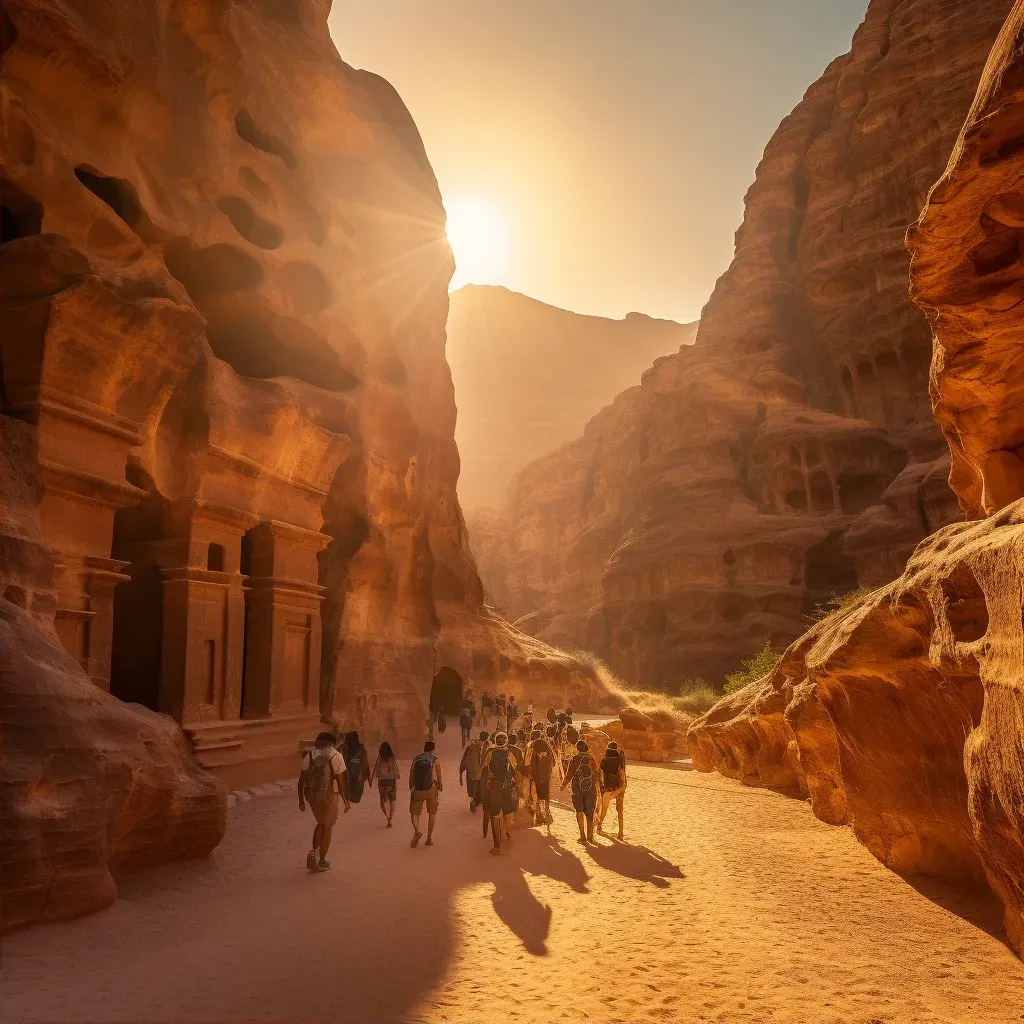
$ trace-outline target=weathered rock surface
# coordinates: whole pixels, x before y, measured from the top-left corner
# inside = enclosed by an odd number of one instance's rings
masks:
[[[452,293],[449,317],[447,356],[457,393],[458,419],[456,434],[462,466],[458,487],[461,504],[468,514],[477,508],[502,508],[511,477],[528,463],[579,435],[592,415],[637,380],[654,359],[693,343],[697,328],[632,312],[621,321],[583,315],[552,306],[501,287],[469,285]]]
[[[59,644],[52,622],[56,602],[55,569],[40,539],[37,500],[42,489],[34,470],[35,429],[28,424],[0,415],[0,651],[0,921],[7,929],[32,921],[89,912],[110,902],[116,894],[113,872],[208,852],[222,839],[226,821],[225,786],[198,766],[179,728],[170,719],[139,706],[122,704],[100,691]]]
[[[812,608],[832,593],[893,580],[920,538],[960,516],[946,483],[947,455],[929,408],[927,384],[931,349],[927,321],[907,295],[908,259],[903,237],[945,165],[969,108],[989,49],[1011,6],[1010,0],[872,0],[849,54],[835,60],[770,140],[747,199],[734,261],[704,310],[695,345],[656,363],[640,384],[590,422],[583,436],[526,468],[510,487],[509,568],[501,585],[483,568],[485,587],[508,590],[508,613],[549,643],[590,647],[626,679],[646,686],[694,674],[716,679],[769,640],[779,648],[802,634]]]
[[[987,882],[1004,904],[1007,935],[1018,949],[1024,947],[1024,631],[1022,624],[1024,504],[1017,459],[1022,421],[1014,310],[1021,297],[1020,231],[1024,223],[1013,213],[1024,185],[1020,140],[1024,127],[1024,3],[1017,2],[990,56],[974,105],[947,167],[916,227],[909,232],[913,294],[927,312],[935,337],[930,386],[937,416],[953,454],[950,482],[966,514],[981,521],[949,525],[921,543],[898,580],[824,620],[789,649],[774,673],[720,703],[690,727],[689,740],[695,766],[756,784],[799,787],[809,795],[814,812],[825,821],[848,824],[879,859],[898,870]]]
[[[912,256],[913,295],[930,319],[935,341],[932,381],[935,416],[948,441],[952,459],[950,481],[967,516],[989,515],[1024,495],[1024,368],[1020,364],[1019,306],[1024,294],[1022,243],[1024,236],[1024,170],[1020,142],[1024,129],[1024,67],[1021,11],[1018,3],[994,51],[963,132],[945,174],[932,191],[926,211],[907,237]]]
[[[921,543],[899,579],[817,624],[788,650],[775,672],[721,702],[688,729],[689,747],[695,766],[758,785],[801,788],[819,818],[834,824],[848,823],[873,854],[896,870],[974,881],[987,880],[1006,907],[1006,931],[1018,949],[1024,942],[1024,771],[1020,743],[1024,714],[1024,633],[1021,626],[1022,560],[1024,548],[1024,503],[1017,503],[990,521],[949,525]]]
[[[342,63],[327,33],[328,0],[5,0],[0,7],[0,408],[3,443],[0,549],[4,600],[0,700],[3,710],[4,894],[14,923],[79,912],[113,896],[106,870],[210,849],[224,825],[224,790],[188,757],[235,786],[288,776],[323,715],[372,735],[419,731],[436,686],[504,687],[514,677],[524,689],[599,685],[593,673],[508,627],[485,609],[456,494],[455,402],[444,352],[451,259],[440,196],[413,122],[388,83]]]

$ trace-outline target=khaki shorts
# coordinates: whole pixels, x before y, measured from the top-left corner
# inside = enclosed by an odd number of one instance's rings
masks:
[[[412,790],[410,800],[410,813],[415,814],[420,813],[425,802],[428,814],[431,817],[437,814],[438,806],[438,791],[436,786],[427,791],[422,791]]]
[[[315,805],[311,802],[309,806],[312,811],[317,824],[330,828],[336,823],[338,817],[339,797],[335,794],[329,802],[325,805]]]

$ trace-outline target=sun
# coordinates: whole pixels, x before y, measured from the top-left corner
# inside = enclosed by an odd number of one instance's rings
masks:
[[[444,202],[447,215],[447,235],[455,258],[456,270],[450,286],[452,290],[469,283],[482,284],[503,283],[508,269],[509,257],[509,234],[507,222],[499,206],[490,199],[471,196],[456,196]]]

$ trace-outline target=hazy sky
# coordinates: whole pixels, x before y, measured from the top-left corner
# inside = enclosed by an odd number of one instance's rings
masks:
[[[472,201],[496,207],[509,226],[508,268],[497,283],[575,311],[618,317],[634,309],[683,321],[694,320],[732,256],[733,235],[742,217],[742,199],[772,131],[833,57],[846,52],[868,0],[335,0],[330,24],[341,56],[347,63],[382,74],[398,89],[420,129],[446,203]]]

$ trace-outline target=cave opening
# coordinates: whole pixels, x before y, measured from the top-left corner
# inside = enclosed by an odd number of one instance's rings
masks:
[[[881,501],[887,485],[887,479],[878,473],[846,472],[838,476],[837,485],[842,512],[849,514],[858,514]]]
[[[136,191],[129,181],[101,174],[83,165],[75,168],[74,172],[77,179],[91,192],[111,209],[128,226],[135,229],[142,218],[143,210]]]
[[[42,227],[43,205],[5,179],[0,177],[0,245],[30,235],[40,234]]]
[[[457,671],[447,666],[443,666],[433,677],[430,694],[429,707],[431,712],[439,712],[450,715],[457,714],[463,698],[463,679]]]
[[[242,109],[235,116],[234,120],[236,131],[239,137],[254,148],[279,158],[289,170],[294,170],[297,166],[297,161],[293,152],[281,139],[269,132],[263,130],[256,124],[249,110]]]
[[[284,231],[278,226],[259,216],[246,200],[238,196],[229,195],[219,198],[216,202],[216,206],[228,219],[239,235],[257,247],[270,250],[280,247],[284,240]]]
[[[972,643],[983,638],[988,630],[989,616],[986,598],[976,576],[969,566],[960,565],[946,578],[941,581],[941,588],[945,601],[947,618],[956,641],[960,643]]]

